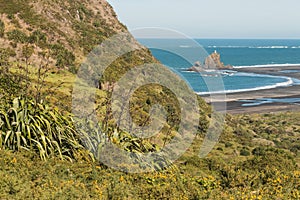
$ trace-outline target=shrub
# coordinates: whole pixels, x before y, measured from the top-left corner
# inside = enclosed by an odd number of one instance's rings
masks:
[[[240,155],[243,156],[249,156],[250,154],[250,152],[248,150],[244,149],[243,149],[240,151]]]
[[[18,43],[25,43],[29,40],[28,39],[27,35],[20,30],[15,29],[15,30],[12,31],[7,33],[8,39]]]
[[[228,142],[226,142],[225,145],[226,148],[232,147],[234,145],[232,143]]]
[[[5,30],[5,26],[3,22],[0,20],[0,37],[3,37],[4,35]]]
[[[16,55],[16,54],[15,50],[11,48],[7,48],[6,50],[7,54],[11,57],[15,57]]]
[[[30,57],[31,57],[34,52],[34,47],[32,46],[25,45],[24,47],[23,45],[22,52],[22,56],[25,58],[26,62],[27,62]]]
[[[57,63],[56,61],[56,66],[60,68],[68,67],[69,68],[75,64],[75,55],[71,52],[66,49],[65,48],[63,45],[59,44],[55,44],[51,46],[52,54],[52,56],[56,57]]]
[[[295,144],[297,145],[293,145],[290,149],[291,152],[296,153],[300,152],[300,144]]]
[[[219,147],[216,149],[219,151],[223,151],[223,148]]]
[[[37,30],[33,32],[28,39],[28,40],[30,43],[34,43],[40,46],[44,46],[47,42],[47,38],[46,34],[40,31],[41,30]]]
[[[252,150],[252,154],[257,156],[261,156],[265,155],[266,151],[267,150],[263,147],[257,147]]]
[[[46,103],[39,104],[25,98],[17,98],[0,108],[0,144],[1,148],[7,148],[13,150],[25,149],[25,150],[38,152],[40,156],[44,160],[52,156],[56,155],[63,159],[73,160],[79,154],[85,151],[82,145],[80,144],[79,139],[73,127],[72,122],[70,117],[63,116],[58,110],[50,108]]]
[[[7,50],[8,49],[0,48],[0,67],[4,66],[6,67],[8,65],[9,53]]]

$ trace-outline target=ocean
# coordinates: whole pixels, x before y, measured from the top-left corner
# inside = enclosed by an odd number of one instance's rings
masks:
[[[218,93],[233,93],[245,91],[252,91],[279,87],[292,85],[300,83],[300,81],[289,77],[288,74],[293,72],[286,72],[287,75],[282,77],[267,75],[244,73],[237,72],[233,70],[229,71],[223,71],[221,75],[224,86],[223,90],[217,89],[214,91],[206,85],[208,79],[213,82],[216,78],[212,76],[205,77],[205,82],[203,75],[193,72],[187,72],[186,69],[190,67],[197,61],[203,62],[208,55],[216,51],[221,54],[221,60],[226,65],[231,65],[235,68],[250,67],[264,67],[271,66],[300,65],[300,40],[280,40],[246,39],[196,39],[192,41],[184,39],[139,39],[140,42],[151,50],[152,54],[162,63],[185,79],[188,84],[192,87],[195,92],[199,94]]]

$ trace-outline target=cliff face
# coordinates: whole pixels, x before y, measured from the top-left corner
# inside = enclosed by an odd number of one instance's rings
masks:
[[[119,22],[115,13],[110,5],[104,0],[8,0],[0,0],[0,36],[1,52],[6,53],[10,61],[21,61],[25,59],[24,48],[30,49],[32,53],[30,57],[30,62],[37,65],[43,59],[41,55],[48,54],[51,65],[61,68],[76,68],[83,60],[86,55],[97,45],[106,39],[118,33],[127,32],[127,28]],[[128,59],[122,64],[132,66],[142,59],[154,60],[149,51],[145,48],[140,52],[132,55],[132,59]]]

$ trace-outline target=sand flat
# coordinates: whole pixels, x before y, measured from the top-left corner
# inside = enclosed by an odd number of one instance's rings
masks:
[[[278,88],[253,91],[234,93],[226,94],[227,109],[228,113],[234,114],[249,113],[268,113],[272,112],[295,111],[300,111],[300,105],[288,103],[277,103],[265,104],[257,106],[253,106],[245,107],[241,105],[244,104],[238,100],[251,100],[263,98],[300,98],[300,85],[294,85],[296,86],[282,87],[278,87]],[[284,76],[293,78],[300,79],[300,65],[298,66],[292,65],[294,66],[255,67],[243,68],[233,69],[236,71],[241,72],[261,74],[265,74],[277,76]],[[202,96],[208,103],[221,101],[218,99],[213,99],[209,96]],[[287,70],[293,73],[284,73],[288,71]]]

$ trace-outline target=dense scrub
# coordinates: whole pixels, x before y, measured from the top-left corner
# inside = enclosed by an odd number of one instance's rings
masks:
[[[171,168],[153,173],[135,174],[130,174],[112,170],[98,163],[92,163],[87,161],[79,160],[73,164],[53,158],[45,162],[40,161],[36,155],[26,152],[13,153],[9,151],[1,151],[2,156],[0,160],[1,169],[1,198],[7,198],[22,199],[27,198],[46,199],[53,198],[106,199],[223,199],[299,199],[300,180],[299,161],[299,155],[285,149],[250,143],[246,144],[248,139],[245,135],[237,139],[235,133],[235,127],[232,127],[233,132],[227,134],[215,148],[208,157],[201,159],[196,154],[202,139],[197,139],[188,152],[181,157]],[[242,124],[245,117],[264,121],[270,123],[277,121],[282,117],[297,117],[297,113],[274,114],[268,121],[263,115],[244,116],[230,116],[230,122],[234,121]],[[251,155],[243,155],[238,152],[242,149],[248,149]],[[281,139],[280,134],[276,139]]]

